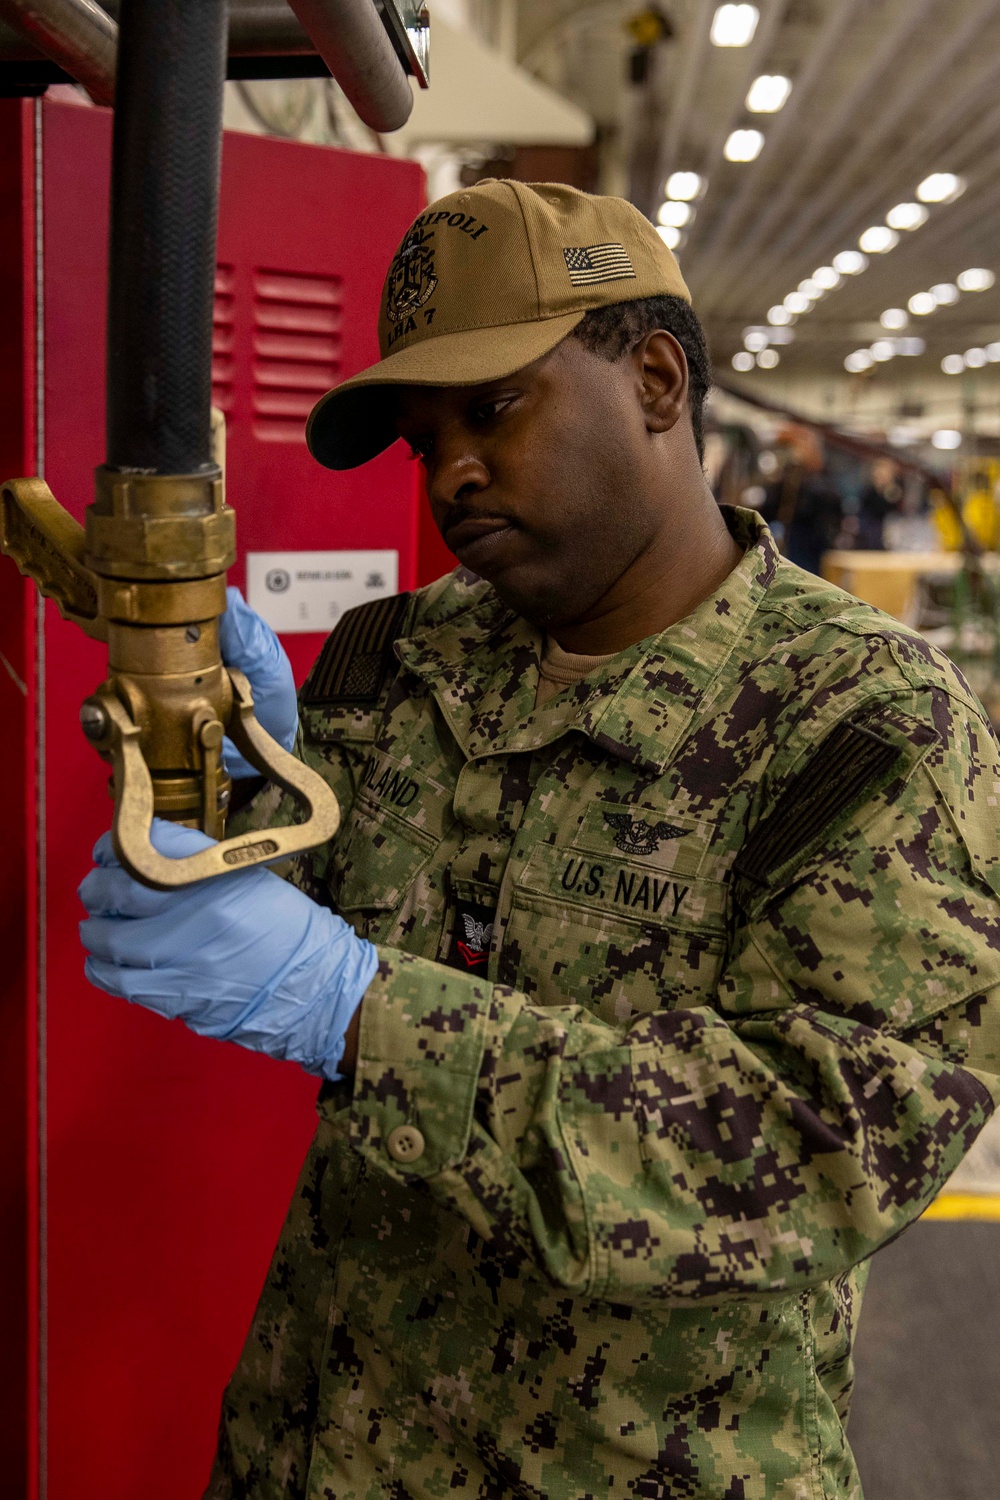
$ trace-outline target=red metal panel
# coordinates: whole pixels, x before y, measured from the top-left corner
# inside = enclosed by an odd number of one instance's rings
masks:
[[[0,782],[7,791],[0,879],[0,949],[5,964],[0,1002],[0,1284],[5,1288],[4,1358],[0,1365],[0,1466],[5,1494],[37,1495],[37,1428],[34,1395],[38,1385],[37,1212],[37,1076],[35,999],[37,990],[35,735],[35,603],[33,587],[5,562],[0,589]],[[35,469],[34,108],[29,102],[0,99],[0,385],[0,476],[13,477]]]
[[[78,703],[103,674],[104,652],[48,608],[46,673],[48,840],[49,1497],[53,1500],[175,1500],[199,1495],[207,1475],[221,1391],[239,1348],[313,1122],[314,1083],[293,1068],[210,1043],[90,989],[82,980],[76,886],[88,866],[90,846],[109,821],[105,770],[78,732]],[[422,175],[412,164],[233,134],[225,142],[217,288],[216,391],[228,414],[228,491],[237,511],[241,557],[249,549],[397,547],[402,587],[413,583],[416,563],[414,469],[394,450],[360,475],[331,476],[311,462],[301,437],[301,412],[333,370],[349,373],[375,357],[374,318],[381,275],[399,235],[422,201]],[[57,496],[79,517],[91,497],[90,471],[103,457],[104,288],[110,127],[108,113],[60,103],[44,105],[45,298],[47,477]],[[299,635],[285,641],[300,676],[317,651],[319,638]]]
[[[230,445],[226,486],[238,513],[241,561],[231,578],[242,584],[242,551],[323,548],[398,548],[400,555],[399,588],[413,587],[416,579],[417,526],[416,473],[400,444],[360,471],[338,474],[319,469],[306,450],[302,434],[304,418],[316,398],[336,378],[351,374],[378,359],[375,318],[384,273],[402,232],[423,203],[423,173],[409,163],[230,133],[225,142],[219,245],[224,290],[217,292],[217,346],[220,300],[236,310],[230,350],[216,356],[216,393],[226,405]],[[284,641],[298,673],[303,675],[316,656],[322,636],[297,634]]]

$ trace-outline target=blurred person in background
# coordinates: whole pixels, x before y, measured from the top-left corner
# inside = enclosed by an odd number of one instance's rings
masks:
[[[818,576],[823,554],[835,546],[842,528],[843,508],[839,492],[824,474],[825,456],[821,438],[811,429],[797,426],[785,429],[778,440],[784,461],[780,474],[770,486],[762,513],[779,539],[782,552],[793,562]]]
[[[854,545],[859,550],[886,550],[885,523],[890,516],[898,512],[902,502],[903,490],[897,466],[891,459],[880,458],[873,463],[869,482],[860,495],[857,529]]]

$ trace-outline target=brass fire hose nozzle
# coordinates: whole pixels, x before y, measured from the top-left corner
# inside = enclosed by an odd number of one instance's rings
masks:
[[[221,471],[176,476],[114,471],[98,468],[95,503],[88,508],[86,528],[80,527],[38,478],[11,480],[0,489],[0,546],[70,620],[109,646],[109,677],[83,705],[80,720],[87,738],[112,766],[115,804],[112,832],[116,855],[132,876],[153,888],[169,889],[248,865],[288,857],[327,841],[336,833],[340,815],[336,797],[323,779],[279,746],[257,723],[247,678],[221,663],[218,622],[226,607],[226,569],[235,558],[235,516],[225,504]],[[223,735],[228,735],[249,763],[296,798],[305,813],[304,823],[224,840],[231,784],[222,762]],[[149,840],[154,815],[195,826],[221,843],[177,861],[158,854]]]

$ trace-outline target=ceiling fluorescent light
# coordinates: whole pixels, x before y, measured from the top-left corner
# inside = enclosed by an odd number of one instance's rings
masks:
[[[917,188],[917,196],[921,202],[935,204],[952,202],[964,192],[966,185],[963,179],[954,173],[944,172],[931,173]]]
[[[807,313],[812,308],[812,301],[804,294],[796,291],[787,295],[784,300],[784,305],[787,311],[795,315]]]
[[[929,217],[928,210],[919,203],[899,203],[886,214],[886,224],[894,230],[913,231],[921,227]]]
[[[665,192],[668,199],[679,201],[692,201],[699,195],[702,189],[702,179],[698,173],[690,171],[676,171],[669,176],[666,185]]]
[[[713,17],[709,38],[714,46],[726,48],[735,48],[747,46],[753,39],[759,19],[759,11],[756,5],[745,3],[730,3],[719,5]]]
[[[692,217],[692,210],[688,202],[668,200],[661,204],[657,214],[657,220],[660,225],[682,228],[688,224]]]
[[[976,292],[988,290],[994,285],[996,279],[994,273],[987,269],[979,268],[971,268],[961,273],[957,278],[957,284],[960,290],[967,292]]]
[[[760,153],[764,142],[764,136],[760,131],[753,129],[737,129],[730,134],[725,144],[724,155],[728,161],[744,163],[754,161]]]
[[[781,75],[760,75],[754,80],[746,97],[746,108],[753,113],[775,113],[781,110],[789,97],[792,86],[791,80]]]
[[[898,243],[898,234],[886,226],[872,226],[861,235],[858,242],[861,251],[868,254],[883,254],[893,249]]]

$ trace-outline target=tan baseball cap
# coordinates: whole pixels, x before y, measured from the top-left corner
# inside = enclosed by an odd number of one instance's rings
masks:
[[[391,388],[404,385],[471,385],[504,378],[549,352],[594,308],[668,293],[691,301],[677,262],[647,219],[627,200],[591,195],[561,184],[533,184],[488,179],[434,202],[413,221],[392,261],[383,290],[379,320],[380,361],[321,397],[308,419],[306,437],[316,460],[332,469],[351,469],[380,453],[397,438]]]

